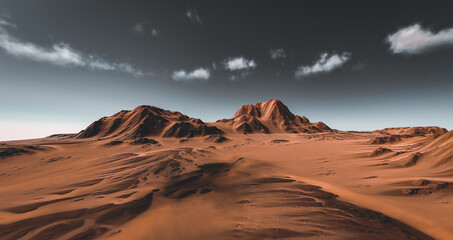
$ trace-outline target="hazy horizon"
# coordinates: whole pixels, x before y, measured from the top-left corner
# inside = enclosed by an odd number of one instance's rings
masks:
[[[68,133],[77,133],[84,129],[93,122],[105,116],[110,116],[122,110],[131,110],[136,107],[126,109],[120,109],[111,113],[107,113],[104,115],[100,115],[96,118],[90,119],[77,120],[77,121],[59,116],[53,116],[53,119],[34,119],[31,125],[29,122],[21,123],[21,119],[17,119],[17,122],[12,122],[8,124],[10,128],[4,128],[4,126],[0,126],[1,132],[3,133],[0,137],[0,141],[15,140],[22,140],[36,138],[46,137],[53,134]],[[365,125],[370,123],[351,122],[343,125],[343,128],[336,127],[336,125],[331,123],[331,121],[327,121],[320,119],[314,119],[309,117],[309,115],[292,111],[289,105],[290,110],[295,114],[306,116],[312,122],[320,121],[325,123],[330,127],[338,130],[349,131],[369,131],[392,127],[406,127],[429,126],[434,126],[445,127],[440,125],[419,124],[409,125],[388,125],[387,122],[373,123],[373,126],[377,126],[377,128],[369,127]],[[211,120],[201,119],[205,122],[214,122],[217,120],[225,118],[231,118],[238,109],[234,109],[233,111],[220,118]],[[356,127],[357,125],[362,126],[366,126],[361,129]],[[166,109],[169,110],[182,112],[176,109]],[[200,117],[189,115],[187,116],[198,118]],[[354,118],[360,119],[360,114]],[[12,136],[14,138],[3,137],[5,136]],[[55,118],[61,120],[55,122]],[[139,104],[143,106],[148,104]],[[36,135],[30,135],[31,132]],[[256,104],[254,103],[245,103],[248,104]],[[350,116],[351,120],[354,117]],[[451,130],[451,127],[446,129]],[[13,136],[18,136],[17,139]],[[394,121],[391,118],[390,121]]]

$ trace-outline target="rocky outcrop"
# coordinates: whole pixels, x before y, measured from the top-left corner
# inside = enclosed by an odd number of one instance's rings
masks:
[[[393,152],[391,149],[379,147],[379,149],[378,147],[375,151],[374,150],[370,156],[373,157],[379,156],[386,153]]]
[[[389,135],[391,136],[386,136],[376,137],[370,141],[370,144],[382,144],[393,143],[401,140],[401,137],[398,135]]]
[[[375,132],[384,134],[395,135],[399,135],[403,137],[424,136],[430,135],[437,136],[447,133],[448,131],[447,129],[435,126],[427,126],[425,127],[405,127],[387,128],[379,130],[373,131]]]

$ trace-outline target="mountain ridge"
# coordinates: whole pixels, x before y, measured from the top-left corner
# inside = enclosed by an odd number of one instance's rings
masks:
[[[219,135],[229,132],[246,134],[261,133],[267,134],[272,133],[316,133],[338,131],[331,128],[322,122],[316,122],[312,123],[307,117],[293,114],[283,102],[277,99],[270,99],[270,100],[253,104],[249,104],[239,107],[232,118],[218,120],[213,123],[206,123],[197,118],[192,118],[180,112],[167,110],[158,107],[146,105],[139,106],[132,110],[122,110],[108,117],[102,117],[74,136],[76,138],[100,138],[117,137],[125,139],[134,139],[151,136],[159,137],[168,137],[185,138],[213,135]],[[387,134],[395,134],[403,136],[431,135],[440,135],[447,132],[446,128],[434,127],[405,127],[401,128],[389,128],[372,131],[376,133]]]
[[[133,139],[150,136],[175,137],[188,137],[203,136],[213,134],[220,134],[224,132],[219,129],[208,125],[199,119],[195,118],[191,118],[179,112],[175,111],[165,110],[157,107],[145,105],[141,105],[132,110],[123,110],[109,117],[104,117],[94,122],[75,136],[76,138],[109,137],[119,137],[127,139]]]

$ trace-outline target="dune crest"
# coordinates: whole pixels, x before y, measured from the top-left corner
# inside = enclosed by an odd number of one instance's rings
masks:
[[[416,150],[423,153],[423,158],[420,158],[419,161],[425,167],[436,168],[440,168],[446,175],[453,171],[453,131],[450,131],[444,134],[432,139],[430,139]]]

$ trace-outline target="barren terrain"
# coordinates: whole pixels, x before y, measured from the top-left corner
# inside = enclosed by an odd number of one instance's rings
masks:
[[[256,116],[243,119],[249,126],[239,127],[242,116],[213,123],[207,123],[181,115],[165,112],[165,120],[146,115],[155,108],[142,108],[137,111],[120,113],[121,120],[101,119],[99,123],[76,135],[56,135],[40,139],[0,142],[0,239],[276,239],[453,239],[453,196],[452,192],[453,172],[453,133],[437,127],[387,129],[371,132],[347,132],[332,130],[320,123],[313,124],[299,116],[293,118],[291,113],[268,115],[255,112]],[[156,120],[160,125],[152,131],[145,126],[156,126]],[[262,125],[268,129],[265,134],[253,128],[263,129]],[[251,133],[243,134],[243,129],[252,129]],[[284,118],[288,123],[280,124]]]

